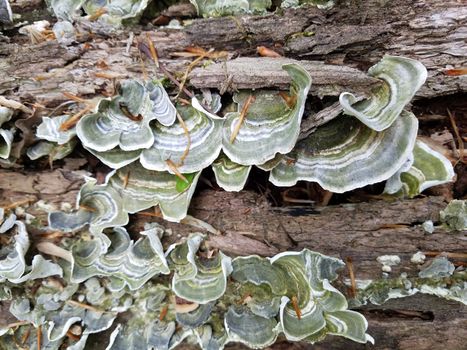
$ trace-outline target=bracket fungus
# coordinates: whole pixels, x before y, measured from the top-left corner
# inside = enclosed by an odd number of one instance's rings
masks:
[[[235,163],[222,153],[212,164],[212,168],[215,175],[216,181],[218,185],[222,188],[227,191],[241,191],[244,187],[247,181],[251,168],[251,166],[246,166]]]
[[[160,172],[145,169],[137,162],[136,162],[110,173],[107,177],[108,188],[111,188],[119,193],[122,210],[129,213],[133,213],[158,205],[160,208],[163,216],[166,220],[178,222],[186,216],[190,202],[200,175],[200,172],[193,174],[185,174],[184,178],[182,179],[168,172]]]
[[[144,237],[135,242],[131,240],[126,230],[121,227],[114,227],[111,232],[98,235],[94,239],[78,241],[72,248],[71,279],[72,283],[81,283],[95,276],[106,276],[110,277],[109,291],[119,291],[127,285],[130,290],[136,290],[153,277],[160,274],[167,274],[169,271],[161,243],[158,236],[159,227],[140,232]],[[103,235],[107,235],[107,239],[102,239]]]
[[[13,139],[14,134],[11,130],[7,129],[3,129],[2,126],[3,125],[10,120],[13,114],[12,110],[8,108],[0,106],[0,158],[4,159],[8,159],[10,155]]]
[[[412,198],[430,187],[446,183],[452,181],[455,174],[451,162],[441,154],[432,149],[426,144],[421,141],[417,140],[411,156],[405,165],[386,182],[385,193],[401,195]]]
[[[271,0],[197,0],[189,0],[195,7],[198,14],[204,17],[214,17],[234,15],[245,14],[258,14],[265,13],[267,9],[272,6]]]
[[[373,340],[365,333],[367,324],[363,316],[355,312],[347,310],[348,305],[344,296],[328,282],[337,279],[336,270],[343,266],[343,262],[305,249],[301,252],[286,252],[269,259],[257,257],[241,257],[234,260],[232,278],[245,286],[253,296],[247,305],[250,311],[258,317],[273,317],[278,313],[281,329],[287,339],[292,341],[305,340],[312,343],[322,339],[328,333],[343,336],[362,343]],[[260,304],[254,300],[257,295],[261,295],[261,288],[263,293],[269,291],[268,299],[281,298],[280,306],[271,314],[265,314],[263,309],[256,307]],[[272,340],[274,326],[270,332]],[[275,309],[270,307],[269,312]],[[248,328],[242,330],[246,333]]]
[[[66,130],[62,130],[61,126],[68,121],[72,117],[69,115],[61,115],[53,118],[47,117],[43,117],[40,125],[38,125],[36,132],[36,136],[40,139],[56,143],[62,145],[69,142],[73,139],[76,134],[76,130],[74,127]]]
[[[206,258],[201,258],[196,255],[203,238],[201,235],[194,235],[188,238],[186,242],[169,247],[167,254],[170,263],[175,272],[172,281],[172,291],[179,297],[194,303],[205,304],[221,297],[225,293],[227,282],[227,278],[232,271],[231,259],[220,252],[210,259]]]
[[[233,261],[220,251],[212,255],[202,245],[203,235],[193,234],[185,242],[171,245],[164,254],[159,238],[164,230],[160,225],[153,226],[142,233],[145,237],[133,243],[125,229],[117,227],[88,239],[78,239],[71,247],[71,264],[63,264],[64,272],[62,279],[45,280],[34,294],[27,294],[11,303],[10,312],[21,321],[31,322],[36,327],[43,325],[44,343],[59,347],[67,340],[66,336],[73,325],[79,324],[83,328],[82,335],[86,338],[73,345],[85,347],[87,335],[109,329],[119,313],[127,312],[125,326],[119,325],[110,336],[109,349],[172,349],[187,337],[194,339],[204,349],[221,349],[229,342],[241,342],[253,348],[263,348],[273,343],[282,331],[289,340],[302,339],[312,342],[322,338],[328,333],[343,336],[359,342],[365,342],[371,338],[365,334],[367,325],[362,315],[348,310],[345,297],[328,282],[337,278],[336,270],[344,265],[342,261],[307,250],[282,253],[270,259],[254,256],[237,258]],[[249,301],[237,302],[238,292],[250,291]],[[276,300],[267,313],[261,307],[267,298]],[[310,317],[311,323],[296,321],[298,312],[305,319]],[[297,309],[289,307],[289,299],[295,300]],[[24,331],[25,325],[20,327],[20,332]],[[317,326],[310,331],[312,325]]]
[[[295,8],[304,5],[312,5],[317,7],[320,9],[329,9],[333,7],[335,2],[334,0],[283,0],[281,3],[281,7],[284,8],[291,8],[289,7]]]
[[[343,108],[345,114],[356,117],[367,126],[377,131],[381,131],[390,127],[398,117],[406,105],[411,101],[415,94],[424,83],[427,77],[427,70],[421,63],[415,60],[403,57],[391,56],[384,56],[382,60],[369,69],[368,74],[383,81],[383,85],[373,92],[370,98],[362,101],[357,102],[358,100],[352,93],[345,92],[340,95],[339,100]]]
[[[106,228],[121,226],[127,225],[129,219],[127,213],[123,210],[121,198],[117,191],[109,186],[105,185],[97,185],[97,181],[91,178],[87,178],[87,182],[81,187],[77,200],[77,211],[72,213],[58,212],[51,212],[48,219],[50,228],[67,232],[76,231],[81,229],[88,225],[91,233],[95,234],[99,234]]]
[[[418,122],[415,116],[408,112],[403,112],[388,129],[378,132],[368,127],[354,118],[341,116],[321,126],[304,140],[298,142],[294,150],[283,158],[281,162],[271,172],[270,181],[277,186],[292,186],[299,180],[316,181],[325,189],[333,192],[340,193],[378,182],[386,180],[399,170],[409,157],[413,149],[418,127]]]
[[[265,318],[252,313],[247,307],[231,306],[225,314],[225,327],[230,341],[237,341],[243,343],[253,349],[264,348],[273,344],[276,340],[280,330],[280,327],[275,318]]]
[[[285,154],[291,151],[295,145],[298,137],[306,99],[311,83],[311,78],[306,70],[297,64],[286,64],[282,67],[291,76],[291,86],[289,94],[283,92],[260,90],[251,93],[243,92],[234,95],[234,100],[238,105],[238,111],[226,114],[224,124],[222,139],[224,152],[233,162],[243,165],[249,165],[262,164],[271,159],[278,153]]]
[[[175,120],[175,116],[171,118],[168,105],[172,105],[167,96],[164,103],[156,103],[150,99],[150,94],[142,84],[135,81],[124,81],[121,86],[121,94],[110,100],[104,99],[99,102],[96,113],[87,115],[78,122],[76,129],[79,138],[85,147],[100,152],[108,151],[118,146],[124,151],[134,151],[151,147],[154,141],[154,137],[150,128],[149,122],[155,119],[169,124]]]
[[[0,248],[0,283],[7,281],[16,284],[23,283],[27,281],[46,277],[54,275],[62,276],[62,268],[56,264],[45,259],[40,254],[33,257],[30,267],[27,263],[26,256],[31,244],[25,224],[21,221],[17,220],[16,216],[12,213],[5,219],[3,209],[0,209],[0,237],[8,238],[9,244],[2,244]]]
[[[440,218],[442,222],[452,230],[460,231],[467,230],[467,200],[452,200],[446,207],[444,210],[440,211]]]
[[[192,173],[197,172],[209,166],[217,157],[222,147],[221,140],[221,135],[223,120],[219,118],[214,119],[210,115],[206,114],[191,106],[184,106],[180,105],[176,108],[183,122],[180,121],[171,126],[157,125],[153,126],[154,138],[154,142],[151,147],[142,152],[140,160],[141,164],[147,169],[161,171],[168,171],[174,173],[173,169],[169,166],[168,161],[178,165],[177,170],[182,173]]]
[[[115,26],[120,26],[124,20],[129,20],[140,16],[148,5],[149,0],[63,0],[46,0],[47,4],[54,14],[57,17],[62,20],[73,21],[81,18],[80,10],[83,10],[88,16],[88,18],[95,20],[99,19],[101,22]]]
[[[78,195],[76,209],[72,212],[50,212],[49,227],[65,237],[57,245],[49,241],[37,243],[35,247],[45,254],[44,243],[56,247],[57,265],[36,254],[31,260],[27,254],[31,244],[24,224],[0,210],[0,238],[8,235],[7,245],[2,243],[0,253],[0,299],[12,300],[10,313],[23,323],[16,329],[0,329],[0,334],[8,336],[24,335],[30,323],[38,328],[38,338],[30,337],[26,344],[50,348],[84,349],[89,334],[109,329],[121,312],[125,323],[117,325],[109,339],[108,349],[173,349],[186,338],[206,349],[223,349],[228,342],[240,342],[252,348],[264,348],[274,343],[281,333],[287,340],[314,343],[331,334],[363,343],[374,340],[366,333],[368,325],[362,314],[349,310],[345,296],[331,283],[337,279],[337,270],[345,264],[341,260],[304,249],[299,252],[284,252],[270,258],[255,256],[231,258],[203,243],[204,236],[197,232],[164,251],[161,241],[164,229],[156,224],[139,233],[126,230],[130,215],[158,205],[165,220],[178,222],[185,218],[202,171],[211,166],[219,186],[229,191],[242,191],[253,165],[270,173],[270,182],[278,186],[292,186],[301,180],[318,182],[325,190],[340,193],[387,180],[386,193],[413,197],[429,187],[450,181],[455,173],[449,161],[420,141],[416,141],[418,126],[415,116],[404,109],[426,78],[426,69],[418,62],[400,57],[387,56],[368,73],[384,82],[367,100],[359,101],[347,92],[340,96],[343,113],[299,139],[300,128],[312,77],[298,64],[283,65],[292,80],[289,92],[264,90],[236,92],[233,96],[235,112],[228,108],[221,110],[221,97],[204,90],[205,103],[213,110],[208,112],[194,96],[189,103],[173,105],[161,82],[129,80],[121,81],[117,96],[101,99],[93,111],[89,105],[74,128],[63,130],[62,125],[71,119],[68,115],[43,119],[35,135],[41,140],[27,151],[31,159],[46,155],[56,160],[70,153],[77,142],[111,168],[102,185],[94,178],[87,178]],[[148,1],[48,0],[57,16],[72,21],[82,8],[86,13],[123,19],[138,16],[147,5]],[[272,5],[269,0],[220,1],[216,0],[193,1],[204,16],[263,11]],[[455,202],[440,214],[443,220],[456,229],[465,229],[465,203]],[[8,129],[0,129],[0,158],[9,158],[13,134]],[[453,275],[453,266],[441,261],[434,269],[438,276]],[[12,111],[0,106],[0,128],[10,124]],[[25,291],[12,295],[11,283],[24,283]],[[33,294],[27,281],[41,278],[41,283]],[[460,299],[463,289],[457,283],[451,297]],[[79,337],[69,337],[72,327],[79,327]],[[311,1],[326,7],[331,1]],[[288,1],[300,5],[309,1]]]
[[[0,3],[0,24],[11,24],[13,21],[13,15],[9,2],[9,0],[1,0]]]
[[[79,140],[75,139],[76,131],[74,127],[64,130],[62,129],[62,125],[66,124],[72,117],[69,115],[63,115],[51,118],[43,116],[41,124],[39,124],[36,130],[36,135],[40,140],[40,141],[28,148],[26,154],[32,161],[45,156],[48,156],[50,161],[62,159],[72,153]]]

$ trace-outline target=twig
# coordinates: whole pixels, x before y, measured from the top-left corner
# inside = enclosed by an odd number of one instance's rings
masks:
[[[166,315],[167,315],[168,309],[168,305],[165,305],[162,309],[159,316],[159,320],[162,321],[164,320]]]
[[[189,152],[191,145],[191,137],[189,133],[189,131],[183,119],[177,111],[176,115],[178,120],[180,123],[183,129],[187,139],[187,145],[181,158],[180,159],[180,163],[176,165],[178,167],[182,166]]]
[[[206,51],[200,54],[194,61],[190,63],[185,72],[181,83],[181,88],[180,86],[179,91],[175,98],[177,99],[182,92],[188,78],[188,76],[192,69],[200,62],[211,52],[214,50],[212,48],[210,51]]]
[[[167,165],[174,174],[186,183],[188,184],[189,182],[187,178],[179,171],[177,166],[176,165],[172,160],[168,159],[165,161]]]
[[[6,328],[14,328],[29,324],[29,322],[27,321],[20,321],[12,323],[11,323],[6,326]]]
[[[428,252],[423,252],[424,255],[427,256],[435,257],[439,255],[443,255],[447,257],[448,258],[467,259],[467,253],[456,253],[444,252],[430,251],[426,251]]]
[[[77,301],[73,300],[67,300],[66,303],[73,306],[79,307],[96,312],[104,312],[93,306],[87,304],[81,303]]]
[[[130,172],[129,170],[125,176],[124,175],[123,182],[123,188],[126,189],[128,185],[129,182]]]
[[[42,331],[42,329],[41,325],[39,325],[36,330],[37,342],[37,349],[40,350],[41,350]]]
[[[21,339],[21,345],[22,345],[26,342],[30,335],[31,327],[28,327],[27,331],[24,333]]]
[[[6,97],[0,96],[0,106],[2,106],[14,109],[18,109],[26,113],[32,113],[34,112],[23,104],[13,100],[8,99],[4,98]]]
[[[72,253],[69,251],[58,246],[51,242],[44,241],[36,244],[36,246],[37,250],[43,253],[61,258],[69,262],[72,262],[73,258],[72,257]]]
[[[195,95],[183,86],[181,84],[165,66],[159,60],[159,67],[158,67],[167,78],[180,89],[190,98],[196,97],[195,96]],[[152,59],[150,48],[147,47],[147,45],[141,42],[138,42],[138,48],[140,53],[140,57],[141,57],[141,53],[145,54],[148,58]],[[201,104],[204,109],[210,113],[215,114],[211,109],[203,104]],[[157,50],[155,47],[156,53],[157,55]]]
[[[299,307],[297,298],[296,296],[292,296],[291,302],[297,316],[298,320],[301,320],[301,311]]]
[[[464,159],[464,143],[460,135],[459,130],[456,123],[454,115],[453,115],[449,109],[447,109],[447,112],[453,129],[457,139],[459,150],[459,161],[463,163],[463,164],[467,164],[467,163]]]
[[[151,57],[153,60],[157,68],[158,66],[159,68],[159,62],[157,52],[153,42],[150,37],[149,33],[146,33],[147,41],[149,46],[150,54],[151,52]]]
[[[35,201],[32,199],[28,199],[24,200],[18,201],[5,206],[2,206],[1,208],[6,211],[7,210],[14,209],[19,206],[26,204],[30,204],[28,203]]]
[[[242,109],[235,128],[230,138],[230,143],[233,143],[235,140],[243,123],[243,121],[247,113],[250,106],[255,100],[256,99],[254,95],[250,95],[246,101]]]
[[[349,272],[350,282],[351,282],[350,295],[351,298],[355,298],[356,296],[357,287],[356,284],[356,280],[353,268],[353,263],[351,257],[347,257],[345,260],[345,263],[347,268]]]
[[[62,131],[66,131],[68,130],[77,124],[77,123],[81,118],[83,116],[92,109],[90,108],[92,107],[88,106],[87,107],[77,113],[69,118],[69,119],[60,125],[59,130]]]

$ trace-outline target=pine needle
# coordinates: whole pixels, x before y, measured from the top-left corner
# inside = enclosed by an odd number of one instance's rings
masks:
[[[255,100],[255,96],[251,95],[250,95],[246,101],[242,109],[235,128],[232,134],[230,139],[230,143],[233,143],[236,138],[243,123],[243,121],[247,113],[250,106]]]

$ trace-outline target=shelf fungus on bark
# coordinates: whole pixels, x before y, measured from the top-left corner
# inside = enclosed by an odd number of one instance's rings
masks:
[[[1,0],[0,3],[0,25],[3,24],[9,25],[13,23],[13,15],[9,2],[9,0]]]
[[[178,323],[185,327],[193,329],[201,326],[206,323],[211,316],[211,313],[215,304],[215,300],[206,304],[201,304],[194,310],[190,312],[182,313],[176,313],[176,319]]]
[[[148,0],[46,0],[48,6],[59,19],[71,21],[76,20],[81,18],[80,10],[83,10],[91,20],[98,20],[101,22],[114,26],[120,26],[122,21],[140,17],[148,4]]]
[[[117,350],[136,349],[172,349],[171,345],[174,338],[179,334],[176,328],[176,323],[166,315],[162,319],[161,313],[167,306],[168,288],[160,284],[142,287],[144,288],[134,292],[134,300],[133,304],[129,310],[131,316],[123,325],[119,323],[112,333],[107,349]]]
[[[313,343],[324,338],[327,333],[342,336],[361,343],[373,342],[372,337],[365,333],[368,325],[364,317],[359,313],[347,310],[348,306],[345,296],[329,283],[337,278],[336,269],[343,267],[343,262],[337,259],[329,257],[305,249],[300,252],[286,252],[277,255],[271,259],[271,264],[284,270],[286,275],[295,277],[286,281],[287,295],[282,297],[279,315],[283,332],[288,340],[296,341],[303,340]]]
[[[77,139],[73,139],[65,144],[59,144],[52,142],[44,141],[40,141],[34,145],[28,148],[26,153],[28,157],[32,160],[38,159],[42,157],[48,156],[51,161],[63,159],[64,158],[73,152],[74,149],[77,144]]]
[[[358,342],[364,343],[373,339],[366,334],[367,325],[364,317],[355,312],[347,310],[348,306],[345,297],[329,283],[337,278],[336,269],[343,267],[343,262],[337,259],[325,256],[306,249],[300,252],[286,252],[279,254],[272,258],[261,258],[257,256],[240,257],[233,260],[233,268],[232,279],[236,282],[241,284],[239,291],[246,293],[248,299],[243,301],[252,316],[268,319],[274,319],[278,314],[281,327],[276,328],[283,332],[288,340],[295,341],[304,340],[313,343],[322,339],[329,333],[346,337]],[[254,334],[249,331],[253,327],[245,327],[245,344]],[[239,341],[237,333],[233,340]],[[272,326],[270,336],[273,337]]]
[[[60,128],[72,117],[69,115],[63,115],[52,118],[44,117],[43,116],[41,124],[39,124],[36,131],[36,135],[40,140],[40,141],[28,148],[26,154],[31,160],[35,160],[45,156],[48,156],[51,161],[62,159],[71,154],[78,142],[76,138],[76,130],[74,127],[64,130]]]
[[[20,321],[27,322],[26,326],[20,328],[18,334],[25,335],[31,323],[42,335],[40,340],[35,336],[20,338],[25,340],[30,348],[40,348],[57,349],[65,342],[69,345],[68,349],[78,350],[84,348],[89,334],[102,332],[111,327],[117,315],[115,311],[99,309],[104,304],[111,307],[116,306],[120,307],[120,312],[124,312],[129,305],[118,305],[129,301],[119,293],[110,293],[104,290],[96,306],[91,305],[84,295],[88,295],[89,289],[87,283],[80,291],[84,293],[80,303],[72,298],[80,298],[79,290],[79,285],[70,283],[64,285],[58,280],[44,280],[28,298],[17,298],[10,304],[10,313]],[[78,327],[79,331],[76,337],[68,337],[73,331],[73,327]]]
[[[274,317],[270,318],[265,318],[252,313],[247,307],[239,306],[230,306],[224,317],[225,328],[227,331],[229,341],[242,343],[253,349],[264,348],[271,345],[275,342],[280,331],[280,325]]]
[[[212,163],[212,168],[215,175],[216,181],[219,186],[223,189],[227,191],[233,191],[237,192],[243,190],[248,178],[251,168],[251,166],[246,166],[235,163],[229,159],[226,155],[222,154]]]
[[[228,340],[228,335],[224,328],[220,331],[221,327],[217,327],[217,331],[213,329],[212,325],[206,324],[194,330],[194,333],[197,339],[199,345],[201,349],[212,350],[219,350],[223,349]]]
[[[41,124],[37,127],[36,134],[37,138],[62,145],[69,142],[71,140],[76,136],[76,130],[74,127],[64,130],[61,129],[61,126],[68,121],[72,117],[69,115],[63,115],[51,118],[47,117],[43,117]]]
[[[158,234],[163,230],[159,227],[140,232],[144,237],[135,242],[131,240],[126,230],[121,227],[115,227],[111,231],[98,235],[93,240],[79,240],[72,248],[71,279],[72,283],[81,283],[95,276],[105,276],[110,279],[109,290],[118,291],[128,286],[130,290],[136,290],[153,277],[162,274],[168,274],[169,270]],[[103,239],[104,234],[107,238]]]
[[[325,189],[336,193],[340,193],[386,180],[398,171],[410,156],[415,143],[418,126],[418,122],[415,116],[408,112],[403,112],[388,129],[381,132],[374,131],[359,121],[351,117],[341,116],[320,127],[304,140],[298,142],[294,150],[283,158],[280,164],[271,171],[270,181],[277,186],[291,186],[300,180],[313,181],[317,182]]]
[[[368,74],[373,77],[381,79],[384,83],[381,87],[374,91],[369,99],[357,102],[357,98],[353,94],[346,92],[342,93],[339,99],[345,114],[354,116],[369,127],[377,131],[381,131],[390,127],[398,117],[404,108],[411,100],[420,87],[423,85],[427,77],[427,71],[423,64],[415,60],[403,57],[391,56],[384,56],[382,60],[368,70]]]
[[[426,144],[421,141],[417,140],[412,154],[406,164],[386,182],[385,193],[412,198],[418,195],[426,189],[438,185],[452,181],[455,174],[451,162],[441,154],[432,149]]]
[[[197,255],[203,236],[199,235],[193,235],[183,243],[172,245],[166,253],[171,269],[176,270],[172,280],[172,291],[179,297],[191,302],[203,304],[216,300],[222,296],[226,290],[227,278],[232,271],[231,259],[220,252],[209,258],[201,257]]]
[[[76,231],[81,229],[88,225],[91,233],[98,235],[106,228],[121,226],[127,225],[129,219],[127,212],[123,210],[121,197],[117,191],[109,186],[105,185],[97,185],[97,181],[92,178],[86,178],[87,182],[81,187],[77,200],[77,210],[71,213],[59,212],[51,212],[48,219],[50,228],[68,232]]]
[[[289,93],[276,91],[260,90],[253,92],[241,92],[234,95],[234,100],[238,105],[238,112],[226,113],[222,138],[224,152],[233,162],[243,165],[251,165],[262,164],[275,157],[277,153],[285,154],[291,151],[297,142],[306,99],[311,83],[311,77],[299,64],[286,64],[282,66],[291,77],[291,87]]]
[[[146,168],[151,170],[175,172],[168,161],[172,164],[176,164],[176,169],[181,173],[192,173],[197,172],[209,166],[218,156],[222,146],[221,139],[222,126],[223,120],[219,118],[215,119],[191,106],[178,105],[177,110],[184,123],[179,121],[170,126],[158,125],[153,126],[154,142],[151,147],[143,151],[140,158],[141,164]]]
[[[161,172],[144,169],[138,161],[131,164],[110,173],[107,177],[108,186],[119,193],[122,209],[126,212],[133,213],[158,205],[161,210],[163,216],[166,220],[178,222],[186,216],[190,202],[200,176],[200,172],[192,174],[184,174],[183,179],[168,172]]]
[[[141,150],[129,151],[123,151],[120,147],[116,147],[108,151],[103,152],[99,152],[86,147],[83,147],[95,156],[101,161],[108,166],[114,169],[118,169],[123,167],[134,162],[134,161],[138,160],[141,154]]]
[[[4,159],[8,159],[10,155],[14,134],[11,130],[2,128],[3,125],[10,120],[13,114],[12,110],[8,108],[0,106],[0,158]]]
[[[79,16],[79,11],[86,0],[46,0],[46,4],[55,15],[58,18],[62,20],[72,21]]]
[[[163,125],[170,125],[174,123],[176,116],[176,111],[163,87],[159,83],[151,82],[144,84],[134,80],[126,80],[120,84],[120,95],[110,99],[104,99],[99,102],[96,113],[85,115],[78,123],[76,128],[77,134],[84,147],[105,163],[115,168],[123,166],[138,158],[142,150],[151,147],[154,142],[154,136],[149,123],[155,119]]]
[[[54,275],[62,276],[62,268],[56,264],[45,259],[40,255],[35,255],[32,260],[31,266],[28,266],[25,257],[30,245],[29,236],[25,224],[21,221],[17,220],[16,216],[12,214],[5,218],[3,209],[0,209],[0,237],[8,238],[9,244],[3,244],[0,248],[0,284],[8,281],[15,284],[23,283],[27,281]]]
[[[333,7],[335,2],[334,0],[283,0],[281,3],[281,7],[284,8],[294,8],[299,7],[305,5],[312,5],[317,7],[320,9],[329,9]]]
[[[248,14],[264,14],[272,5],[271,0],[197,0],[189,0],[196,8],[198,15],[205,17],[215,17]]]

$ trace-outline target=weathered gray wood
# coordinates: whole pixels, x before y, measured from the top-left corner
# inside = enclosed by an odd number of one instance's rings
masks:
[[[299,63],[312,76],[312,83],[309,94],[321,96],[337,96],[343,91],[348,91],[360,93],[368,92],[381,82],[368,76],[357,69],[344,66],[332,65],[317,61],[299,61],[285,58],[249,57],[242,57],[232,60],[209,65],[205,68],[196,68],[190,75],[190,83],[197,88],[216,88],[227,87],[229,91],[240,89],[275,88],[286,90],[290,85],[290,79],[286,71],[282,70],[282,65],[288,63]]]
[[[444,73],[448,67],[465,67],[467,63],[467,4],[453,0],[441,2],[436,0],[394,1],[387,3],[376,0],[366,1],[341,1],[330,11],[326,12],[313,7],[260,16],[244,16],[236,18],[196,19],[183,30],[157,29],[148,32],[155,43],[161,58],[172,71],[183,71],[188,61],[184,59],[176,59],[171,55],[193,45],[230,51],[232,55],[255,55],[257,45],[266,45],[283,52],[288,56],[321,61],[332,66],[323,66],[323,71],[315,77],[315,93],[335,95],[339,90],[366,91],[370,80],[363,78],[362,73],[356,73],[352,81],[348,78],[355,68],[364,71],[386,54],[402,55],[421,60],[429,70],[428,82],[419,92],[418,97],[431,97],[453,93],[467,91],[467,80],[465,76],[449,76]],[[0,93],[12,98],[54,105],[66,100],[60,92],[65,91],[82,95],[95,95],[112,89],[109,79],[95,77],[96,72],[113,74],[119,79],[142,74],[137,49],[133,45],[127,53],[128,32],[121,32],[108,37],[82,37],[90,43],[63,48],[54,41],[34,45],[26,43],[26,38],[20,36],[11,38],[11,43],[0,45]],[[271,70],[272,74],[261,82],[262,75],[249,80],[248,74],[269,68],[259,61],[253,61],[250,70],[234,71],[234,79],[242,88],[267,87],[284,87],[284,76],[280,69]],[[222,88],[227,76],[220,66],[195,71],[193,83],[195,87],[208,86]],[[147,35],[139,28],[132,29],[144,41]],[[155,69],[146,64],[148,73],[155,74]]]

